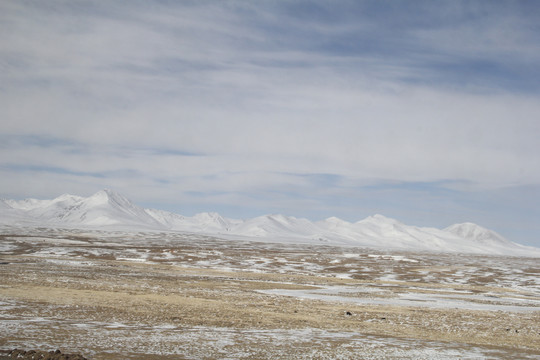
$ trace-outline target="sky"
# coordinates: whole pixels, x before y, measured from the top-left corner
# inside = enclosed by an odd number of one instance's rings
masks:
[[[172,211],[189,216],[201,211],[214,211],[231,218],[247,218],[274,213],[319,220],[334,216],[353,222],[378,213],[412,225],[444,228],[454,223],[473,222],[495,230],[510,240],[540,247],[540,7],[539,1],[489,1],[346,1],[295,0],[239,1],[54,1],[0,0],[0,197],[13,199],[32,198],[48,199],[66,193],[88,196],[104,188],[115,190],[142,206]]]

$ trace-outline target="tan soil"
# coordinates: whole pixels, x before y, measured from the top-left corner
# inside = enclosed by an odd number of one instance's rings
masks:
[[[141,262],[113,260],[113,254],[95,255],[79,252],[74,261],[91,260],[95,265],[85,267],[47,262],[47,256],[35,257],[28,253],[31,246],[26,244],[18,254],[4,255],[0,260],[8,264],[0,266],[0,300],[15,301],[26,306],[11,309],[8,314],[14,319],[26,316],[29,308],[42,317],[52,313],[57,317],[87,321],[115,321],[125,323],[154,324],[172,324],[180,326],[202,326],[241,329],[300,329],[309,328],[358,332],[375,335],[499,347],[527,351],[540,351],[540,311],[507,313],[496,311],[476,311],[461,309],[440,309],[383,305],[358,305],[265,294],[257,291],[272,289],[306,289],[332,285],[365,285],[391,291],[390,295],[354,294],[349,296],[396,296],[405,290],[423,294],[452,294],[454,290],[467,291],[474,293],[494,292],[519,297],[531,296],[525,292],[493,285],[489,279],[463,284],[411,281],[382,281],[375,278],[345,279],[328,276],[325,272],[310,274],[224,270],[196,267],[192,263],[170,264],[163,262]],[[411,265],[395,267],[395,275],[403,274],[406,279],[419,271],[437,273],[448,271],[449,267]],[[258,249],[258,256],[301,258],[300,254]],[[185,248],[179,247],[169,251],[186,252]],[[165,249],[152,249],[152,253],[162,253]],[[333,266],[326,261],[327,270]],[[8,344],[10,340],[3,338],[3,343]],[[238,257],[245,255],[238,251]]]

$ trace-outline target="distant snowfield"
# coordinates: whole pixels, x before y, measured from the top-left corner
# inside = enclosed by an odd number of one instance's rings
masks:
[[[348,222],[335,217],[315,222],[305,219],[282,215],[267,215],[245,220],[229,219],[215,213],[202,213],[189,217],[161,210],[141,208],[123,196],[111,190],[103,190],[87,198],[73,195],[65,194],[51,200],[0,200],[0,225],[11,226],[40,226],[47,227],[136,231],[167,231],[206,234],[227,239],[239,239],[291,243],[341,245],[416,251],[447,252],[540,257],[540,249],[521,245],[507,240],[497,233],[472,223],[457,224],[441,229],[411,226],[380,215],[375,215],[354,223]]]

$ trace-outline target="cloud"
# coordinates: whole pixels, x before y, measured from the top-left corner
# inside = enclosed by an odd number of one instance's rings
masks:
[[[540,184],[538,102],[540,49],[537,43],[539,14],[535,6],[514,2],[416,2],[344,1],[337,4],[320,1],[261,2],[235,1],[160,2],[118,1],[102,3],[29,1],[0,3],[0,172],[5,196],[50,196],[69,191],[86,195],[104,187],[125,189],[129,196],[148,203],[185,204],[199,209],[206,205],[235,207],[237,212],[315,209],[311,214],[324,216],[328,209],[352,219],[358,212],[391,209],[402,215],[420,193],[424,209],[477,209],[460,194],[495,193],[504,189],[526,189]]]

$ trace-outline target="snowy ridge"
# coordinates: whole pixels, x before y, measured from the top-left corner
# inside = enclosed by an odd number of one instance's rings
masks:
[[[173,213],[166,211],[154,209],[146,209],[146,212],[161,224],[169,229],[175,229],[181,224],[185,222],[186,217],[178,214]]]
[[[145,211],[168,230],[179,231],[197,232],[218,233],[228,232],[235,226],[242,222],[241,220],[237,220],[225,218],[214,212],[206,212],[197,214],[192,217],[187,217],[177,214],[161,210],[151,209],[146,209]]]
[[[495,232],[472,223],[464,223],[460,224],[455,224],[448,227],[444,229],[446,231],[467,239],[474,239],[481,242],[498,244],[504,243],[506,240],[501,236]]]
[[[8,203],[6,200],[2,199],[0,199],[0,209],[8,209],[12,208]]]
[[[135,205],[121,195],[111,190],[102,190],[87,198],[65,194],[51,200],[44,200],[28,199],[19,201],[9,200],[5,202],[14,210],[18,210],[15,217],[12,211],[11,222],[20,223],[30,223],[54,225],[106,227],[117,225],[156,229],[162,228],[162,224],[150,215],[143,209]],[[0,223],[5,223],[8,218],[3,215],[9,211],[2,210],[1,214]]]
[[[297,241],[301,242],[359,246],[417,251],[456,252],[540,257],[540,249],[521,245],[508,241],[495,232],[472,223],[456,224],[442,229],[411,226],[381,215],[370,216],[357,222],[352,223],[333,217],[315,223],[305,219],[277,214],[260,216],[252,219],[240,220],[226,218],[217,213],[201,213],[188,217],[161,210],[141,208],[123,196],[111,190],[102,190],[87,198],[65,194],[51,200],[0,200],[0,224],[25,226],[29,225],[79,227],[131,230],[151,230],[193,232],[214,235],[238,236],[276,241]]]
[[[320,229],[313,223],[306,219],[298,219],[294,217],[288,217],[278,214],[268,215],[258,217],[244,221],[236,227],[231,230],[239,235],[259,237],[288,237],[311,238],[316,237]]]

